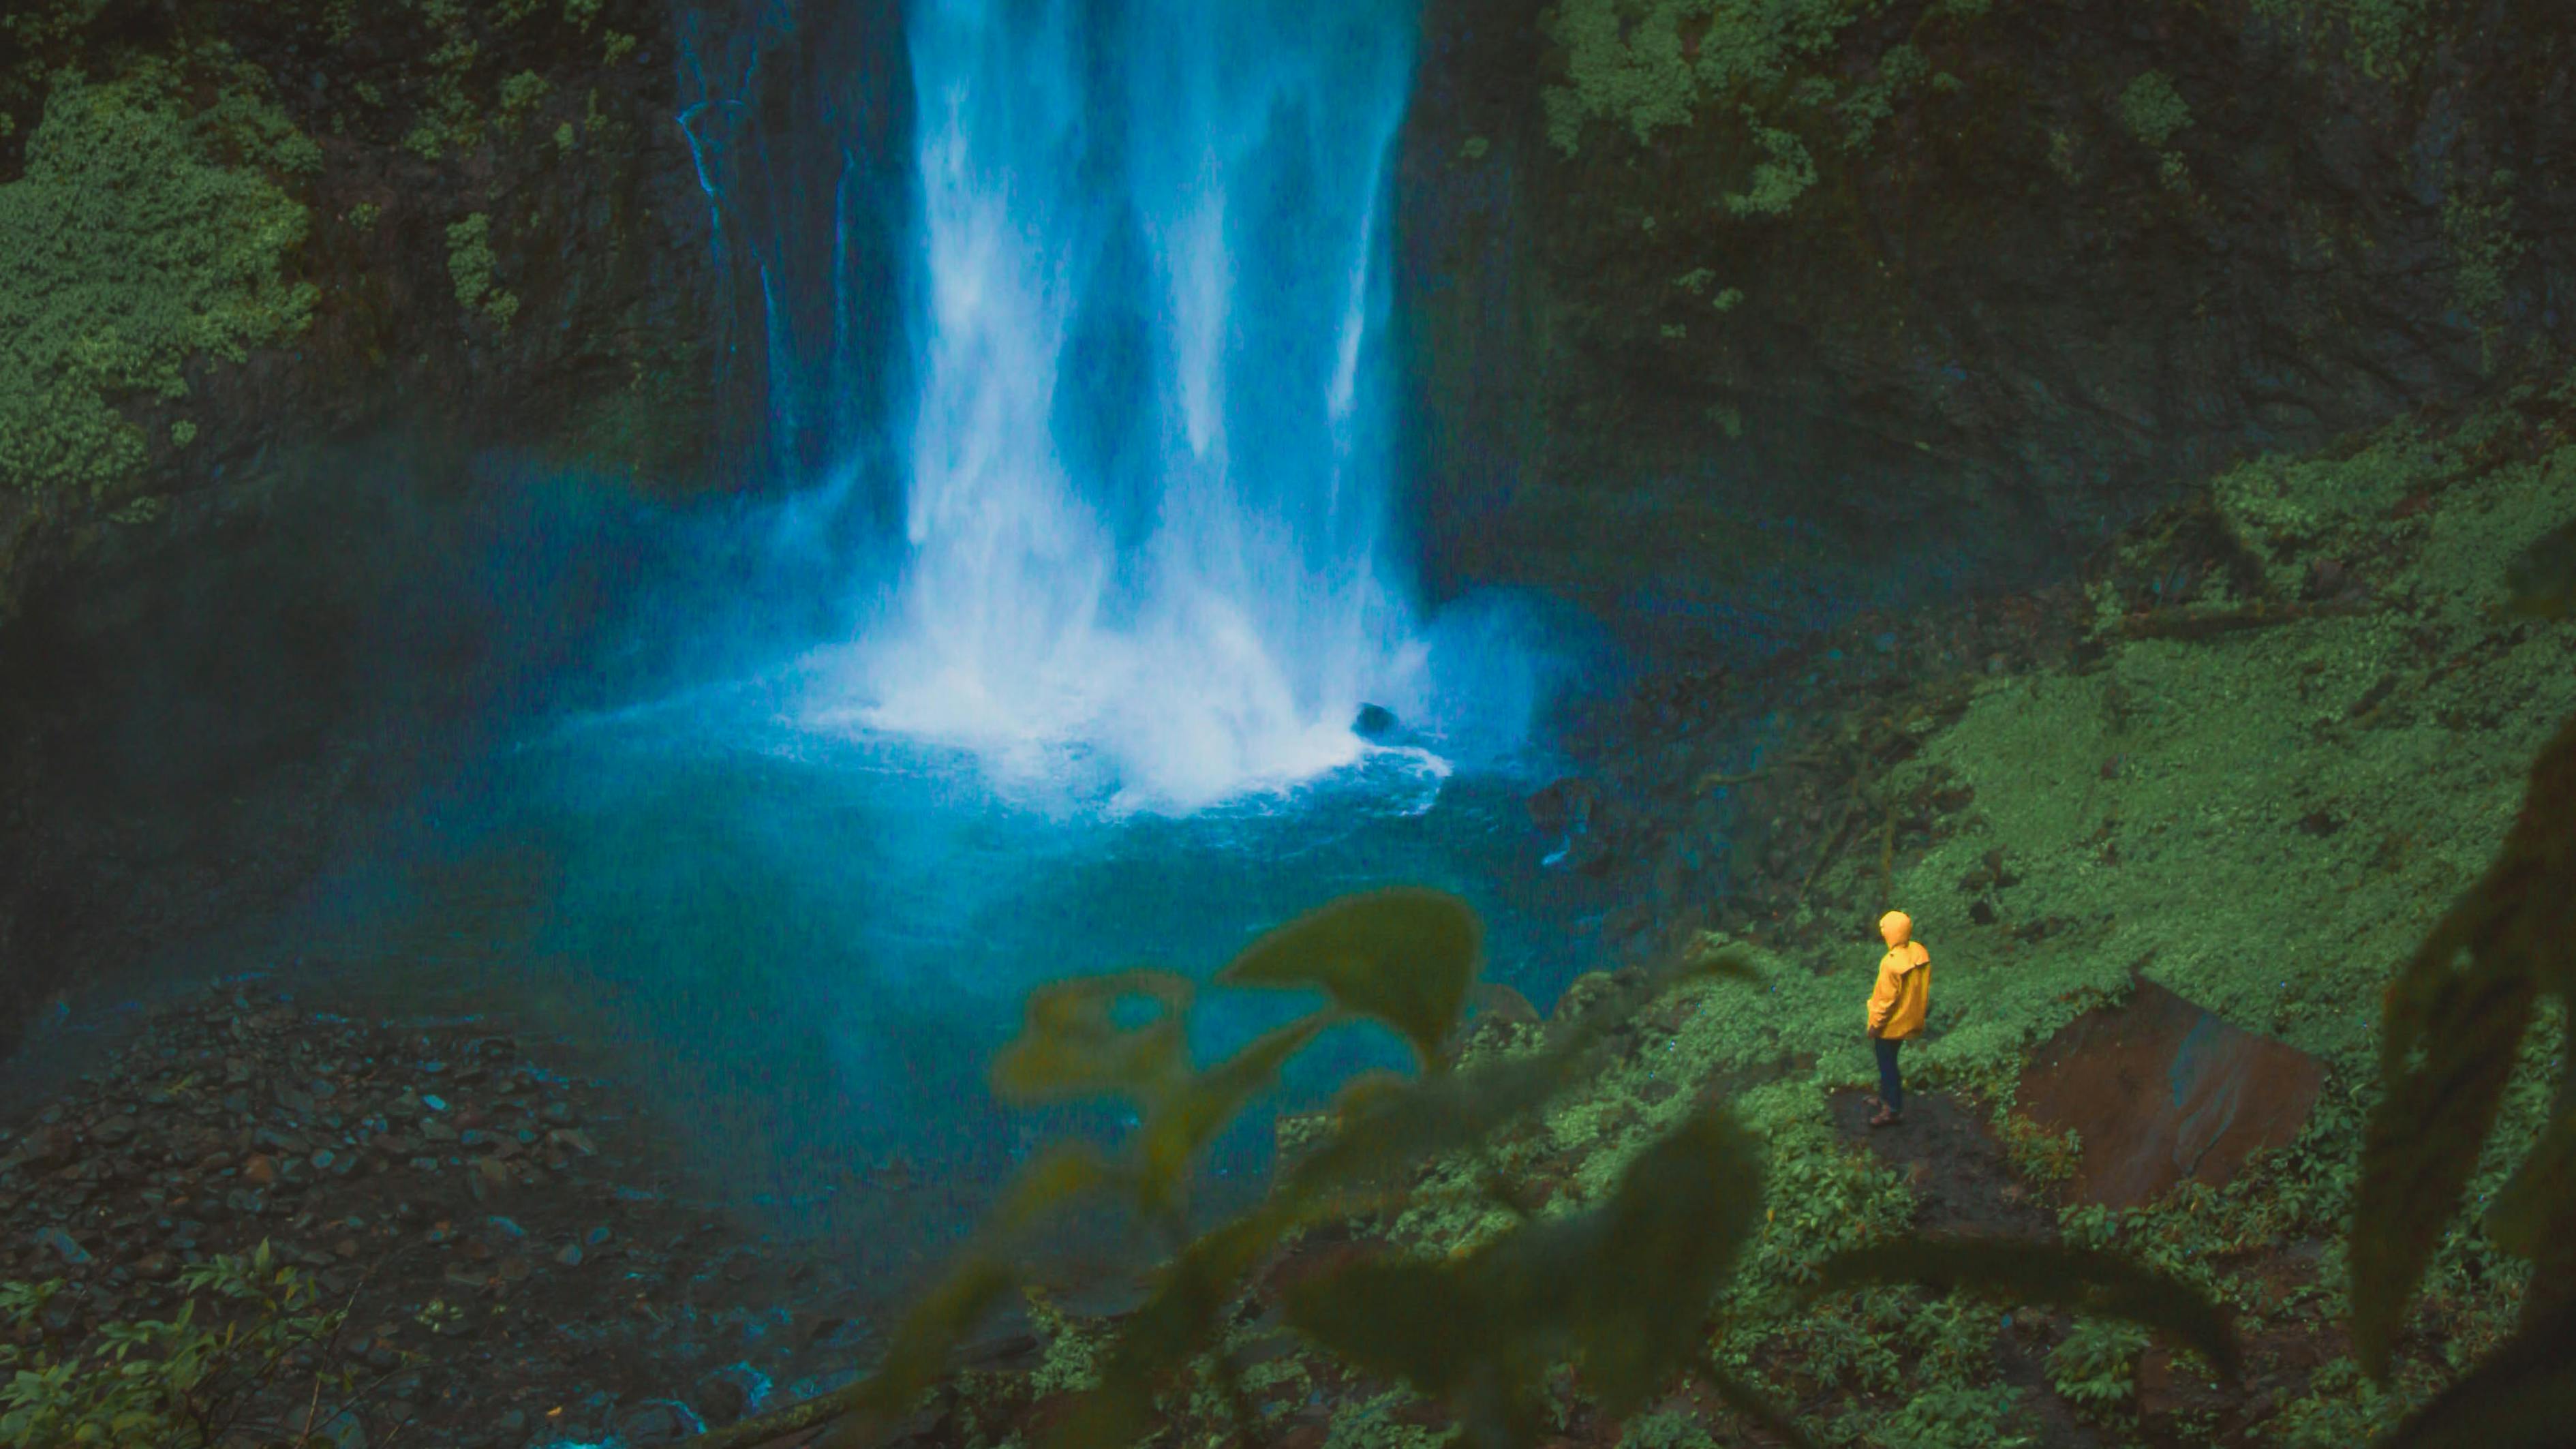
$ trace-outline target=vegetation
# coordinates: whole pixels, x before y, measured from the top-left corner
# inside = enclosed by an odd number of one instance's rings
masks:
[[[324,1370],[322,1358],[344,1324],[346,1309],[323,1309],[310,1275],[276,1262],[266,1242],[247,1255],[222,1255],[182,1271],[179,1282],[192,1296],[173,1320],[105,1324],[87,1352],[59,1358],[48,1345],[50,1310],[65,1289],[63,1281],[0,1284],[0,1315],[20,1342],[0,1344],[0,1367],[14,1371],[0,1390],[0,1443],[15,1445],[151,1445],[158,1449],[209,1449],[218,1444],[302,1444],[317,1435],[337,1438],[334,1426],[366,1396],[351,1372]]]
[[[2191,1182],[2144,1209],[2063,1208],[2060,1249],[1940,1250],[1904,1239],[1912,1193],[1876,1156],[1846,1147],[1826,1114],[1827,1090],[1862,1082],[1854,982],[1726,937],[1708,937],[1675,977],[1624,987],[1593,977],[1569,992],[1571,1029],[1487,1031],[1444,1058],[1458,941],[1427,897],[1357,901],[1285,929],[1219,978],[1225,984],[1320,984],[1338,1006],[1199,1074],[1178,1057],[1191,988],[1159,974],[1067,985],[1039,1002],[996,1083],[1020,1100],[1088,1090],[1131,1094],[1143,1121],[1123,1158],[1059,1155],[1006,1208],[987,1247],[923,1309],[875,1378],[805,1413],[897,1415],[939,1378],[943,1348],[1014,1282],[1014,1245],[1065,1201],[1106,1196],[1170,1224],[1194,1146],[1312,1033],[1357,1015],[1390,1022],[1416,1043],[1416,1075],[1354,1083],[1332,1115],[1283,1123],[1280,1196],[1248,1217],[1181,1243],[1154,1299],[1083,1350],[1100,1375],[1082,1413],[1051,1420],[1071,1444],[1232,1422],[1256,1443],[1280,1406],[1227,1378],[1229,1355],[1404,1390],[1446,1406],[1461,1442],[1522,1442],[1581,1404],[1630,1418],[1632,1443],[1680,1442],[1727,1411],[1813,1442],[1919,1445],[2041,1443],[2034,1407],[1995,1362],[2007,1304],[2055,1301],[2075,1326],[2042,1342],[2055,1394],[2112,1426],[2136,1416],[2142,1320],[2191,1345],[2174,1372],[2219,1374],[2235,1332],[2352,1335],[2353,1359],[2287,1380],[2262,1435],[2280,1444],[2443,1443],[2471,1411],[2503,1437],[2555,1369],[2532,1346],[2562,1308],[2539,1284],[2570,1237],[2563,1003],[2540,950],[2576,924],[2541,882],[2576,875],[2576,723],[2568,650],[2565,610],[2576,480],[2563,453],[2576,384],[2512,389],[2462,417],[2407,421],[2320,458],[2255,460],[2129,542],[2097,581],[2096,660],[2075,673],[1979,680],[1965,700],[1894,721],[1916,751],[1854,797],[1865,820],[1934,790],[1975,789],[1965,828],[1920,850],[1819,863],[1806,914],[1904,902],[1944,963],[1941,1019],[1908,1073],[1992,1103],[2015,1161],[2037,1182],[2069,1176],[2082,1144],[2021,1118],[2012,1097],[2025,1052],[2081,1011],[2119,997],[2135,969],[2322,1058],[2328,1084],[2301,1137],[2216,1190]],[[1356,1227],[1371,1250],[1285,1293],[1299,1360],[1246,1337],[1232,1310],[1275,1253],[1317,1227]],[[1335,1427],[1335,1442],[1440,1441],[1363,1391]],[[1663,1213],[1709,1227],[1656,1249],[1654,1283],[1609,1244],[1656,1241]],[[2315,597],[2344,568],[2365,569],[2374,608]],[[1635,1325],[1564,1284],[1607,1283]],[[2314,1274],[2275,1277],[2289,1245],[2313,1256]],[[2001,840],[2012,864],[1959,891]],[[1789,1427],[1771,1405],[1830,1404]],[[2382,962],[2413,960],[2384,1002]],[[1677,1378],[1709,1396],[1676,1411]],[[1380,972],[1412,994],[1371,997]]]
[[[139,476],[149,451],[144,434],[118,407],[138,395],[172,402],[189,394],[184,364],[201,353],[239,361],[250,347],[277,343],[306,327],[316,298],[312,286],[287,281],[286,264],[304,236],[309,218],[280,181],[318,166],[318,151],[275,110],[257,73],[212,48],[177,64],[140,64],[112,82],[58,79],[27,147],[24,173],[0,189],[0,476],[22,491],[113,495]],[[191,86],[214,86],[212,105],[186,99]]]

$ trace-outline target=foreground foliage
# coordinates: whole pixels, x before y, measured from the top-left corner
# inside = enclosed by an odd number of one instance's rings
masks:
[[[876,1376],[846,1391],[701,1440],[704,1449],[760,1443],[794,1424],[842,1420],[847,1443],[910,1411],[946,1373],[949,1350],[1018,1284],[1030,1235],[1075,1201],[1114,1201],[1178,1231],[1195,1153],[1315,1036],[1354,1018],[1381,1021],[1414,1044],[1416,1072],[1351,1082],[1325,1130],[1258,1209],[1181,1244],[1148,1301],[1091,1360],[1098,1374],[1044,1437],[1058,1446],[1142,1442],[1203,1385],[1255,1444],[1265,1429],[1236,1358],[1236,1312],[1278,1249],[1305,1229],[1363,1218],[1394,1231],[1279,1293],[1288,1325],[1341,1361],[1448,1405],[1463,1443],[1526,1444],[1553,1428],[1561,1369],[1638,1443],[1696,1442],[1661,1399],[1685,1374],[1779,1438],[1921,1444],[2028,1441],[2017,1389],[1976,1382],[1997,1322],[1974,1298],[2057,1305],[2078,1320],[2047,1366],[2062,1396],[2108,1424],[2128,1423],[2148,1327],[2222,1377],[2236,1366],[2235,1315],[2284,1312],[2351,1324],[2357,1358],[2319,1370],[2268,1431],[2289,1443],[2396,1444],[2555,1443],[2574,1384],[2563,1351],[2576,1322],[2564,1300],[2576,1139],[2566,1052],[2544,1134],[2493,1201],[2491,1246],[2536,1262],[2550,1281],[2524,1296],[2532,1263],[2490,1259],[2456,1224],[2469,1187],[2513,1166],[2498,1107],[2566,1005],[2573,904],[2554,886],[2576,877],[2576,719],[2541,750],[2502,853],[2418,948],[2372,1024],[2319,1018],[2306,1032],[2336,1061],[2345,1040],[2376,1042],[2380,1073],[2320,1104],[2309,1134],[2223,1191],[2185,1184],[2172,1210],[2068,1209],[2065,1245],[1894,1242],[1871,1187],[1835,1179],[1851,1160],[1771,1099],[1817,1092],[1812,1077],[1752,1089],[1752,1126],[1702,1093],[1667,1094],[1644,1142],[1611,1144],[1589,1077],[1666,1070],[1705,1087],[1709,1062],[1616,1060],[1610,1043],[1643,1011],[1665,1022],[1761,1018],[1776,1051],[1791,1044],[1793,977],[1762,982],[1766,1013],[1669,1011],[1665,992],[1715,993],[1756,980],[1753,953],[1712,949],[1662,978],[1600,995],[1549,1043],[1462,1061],[1445,1054],[1477,970],[1474,922],[1446,896],[1398,891],[1337,903],[1260,941],[1219,983],[1321,989],[1333,1004],[1201,1073],[1186,1061],[1190,982],[1153,971],[1068,983],[1039,994],[995,1084],[1017,1102],[1117,1096],[1137,1107],[1138,1130],[1115,1156],[1066,1148],[1032,1170],[963,1267],[915,1311]],[[1767,1333],[1798,1374],[1902,1396],[1904,1410],[1869,1423],[1791,1423],[1744,1341]],[[2321,1283],[2260,1306],[2211,1258],[2322,1232]],[[2472,1313],[2450,1319],[2442,1362],[2396,1361],[2397,1337],[2428,1289],[2434,1299],[2520,1302],[2524,1323],[2509,1339]],[[1534,1140],[1584,1154],[1578,1191],[1533,1211],[1502,1165]],[[2486,574],[2493,545],[2436,532],[2418,569]],[[2517,557],[2505,600],[2521,618],[2564,612]],[[1999,1020],[1943,1052],[2006,1061],[2022,1037]],[[1968,1290],[1917,1308],[1886,1294],[1891,1282]],[[2474,638],[2481,598],[2466,597],[2441,618]],[[1457,1199],[1437,1227],[1423,1222],[1427,1188]],[[1780,1214],[1798,1214],[1795,1232],[1764,1232]],[[2464,426],[2458,449],[2492,452]]]
[[[45,1331],[66,1286],[61,1280],[0,1285],[0,1319],[23,1341],[19,1345],[0,1343],[0,1367],[14,1371],[0,1390],[0,1444],[35,1446],[151,1446],[155,1449],[204,1449],[219,1444],[337,1443],[357,1426],[348,1413],[364,1395],[350,1371],[323,1372],[319,1361],[345,1322],[346,1308],[322,1308],[311,1275],[278,1262],[266,1242],[247,1255],[220,1255],[183,1271],[179,1281],[191,1297],[174,1319],[106,1324],[86,1351],[59,1357],[45,1345]],[[310,1391],[283,1395],[298,1402],[283,1412],[269,1391],[290,1386]]]

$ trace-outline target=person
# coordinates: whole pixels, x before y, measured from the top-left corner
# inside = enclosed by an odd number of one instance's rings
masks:
[[[1899,1123],[1903,1108],[1903,1090],[1898,1065],[1898,1051],[1901,1044],[1921,1031],[1927,1014],[1930,970],[1928,949],[1911,937],[1911,918],[1901,911],[1889,911],[1880,919],[1879,929],[1888,949],[1879,966],[1875,988],[1869,1000],[1867,1021],[1880,1075],[1880,1108],[1867,1124],[1875,1129]]]

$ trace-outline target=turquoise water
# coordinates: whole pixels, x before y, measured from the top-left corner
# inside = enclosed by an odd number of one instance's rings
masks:
[[[331,881],[241,961],[303,961],[288,973],[312,1005],[383,1015],[479,1015],[506,1029],[565,1038],[601,1070],[631,1082],[674,1130],[681,1153],[738,1205],[905,1266],[959,1235],[1016,1164],[1054,1133],[1117,1131],[1114,1113],[1014,1114],[991,1101],[983,1074],[1035,984],[1147,963],[1205,979],[1259,932],[1341,893],[1402,882],[1457,890],[1486,920],[1489,973],[1543,1003],[1591,961],[1587,920],[1603,906],[1590,882],[1541,864],[1555,843],[1530,829],[1522,803],[1542,762],[1501,760],[1455,771],[1423,746],[1373,747],[1351,765],[1285,789],[1183,814],[1113,813],[1102,802],[999,784],[975,754],[893,736],[812,732],[796,722],[793,689],[735,686],[557,724],[506,754],[431,834],[392,859]],[[1350,1070],[1402,1061],[1391,1039],[1356,1029],[1320,1043],[1287,1082],[1281,1100],[1315,1102]],[[1217,990],[1201,998],[1199,1049],[1221,1053],[1310,1002]],[[1209,1185],[1254,1184],[1265,1164],[1270,1104],[1217,1147]]]

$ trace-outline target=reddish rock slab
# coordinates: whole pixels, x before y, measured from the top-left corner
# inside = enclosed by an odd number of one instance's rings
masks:
[[[2143,1205],[2189,1177],[2213,1187],[2227,1182],[2251,1152],[2287,1144],[2301,1129],[2321,1086],[2318,1060],[2280,1042],[2240,1029],[2163,987],[2141,980],[2126,1006],[2088,1011],[2044,1045],[2021,1079],[2016,1102],[2036,1123],[2052,1131],[2076,1130],[2080,1137],[2080,1167],[2066,1192],[2075,1201],[2118,1207]]]

